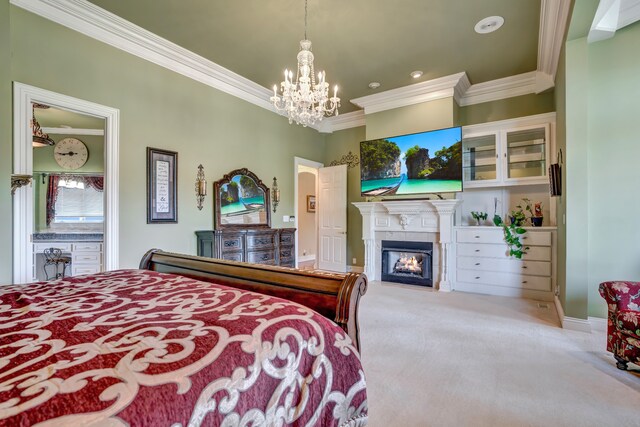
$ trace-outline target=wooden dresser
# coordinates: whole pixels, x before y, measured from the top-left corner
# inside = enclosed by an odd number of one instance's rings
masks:
[[[201,256],[227,260],[238,261],[261,264],[294,267],[295,261],[295,228],[274,229],[270,228],[255,229],[211,230],[196,231],[197,239],[197,254]]]

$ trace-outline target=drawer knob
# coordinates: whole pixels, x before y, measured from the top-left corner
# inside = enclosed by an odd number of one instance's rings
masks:
[[[480,252],[480,250],[478,249],[476,249],[475,252]]]
[[[481,237],[477,235],[473,237],[477,238],[476,239]]]
[[[529,238],[525,236],[521,238],[523,239],[521,240],[525,240]]]
[[[475,263],[476,266],[479,266],[481,264],[479,263]]]
[[[526,266],[522,266],[522,269],[526,269],[529,267]]]
[[[525,280],[521,283],[525,284],[528,282]]]
[[[480,276],[476,276],[475,279],[480,279]]]

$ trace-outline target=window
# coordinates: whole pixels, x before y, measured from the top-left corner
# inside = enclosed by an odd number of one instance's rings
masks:
[[[64,186],[59,186],[57,198],[55,206],[55,212],[54,223],[101,223],[104,221],[103,206],[103,199],[104,193],[96,190],[88,185],[83,188],[71,188]]]

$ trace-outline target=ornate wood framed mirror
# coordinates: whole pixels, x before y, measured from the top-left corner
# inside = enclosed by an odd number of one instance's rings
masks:
[[[246,168],[242,168],[230,172],[214,183],[214,217],[216,229],[249,228],[270,228],[270,191],[257,176]]]

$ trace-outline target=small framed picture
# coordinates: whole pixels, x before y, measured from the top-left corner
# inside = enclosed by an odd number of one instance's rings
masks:
[[[177,223],[177,152],[163,150],[147,147],[147,223]]]
[[[315,213],[316,211],[316,196],[314,195],[307,195],[307,212],[310,212]]]

